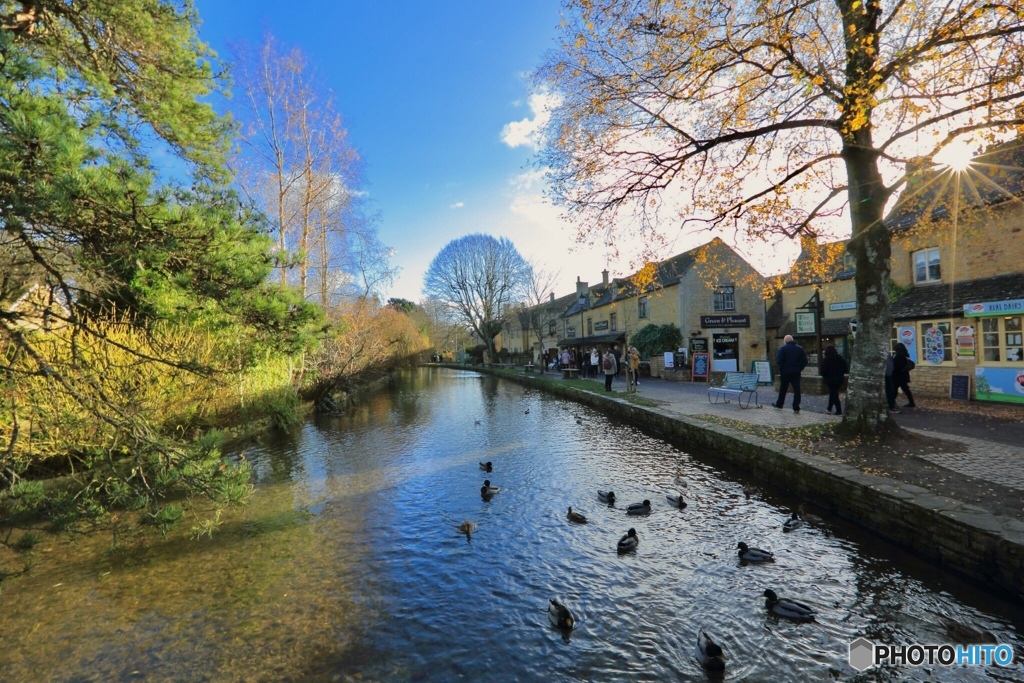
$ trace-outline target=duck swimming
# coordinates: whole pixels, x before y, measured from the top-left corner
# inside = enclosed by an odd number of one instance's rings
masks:
[[[586,517],[582,514],[578,512],[574,512],[571,506],[568,509],[567,517],[569,521],[576,523],[584,524],[587,523]]]
[[[770,589],[766,589],[762,595],[766,598],[765,606],[768,610],[779,616],[801,622],[810,622],[815,620],[816,614],[812,609],[805,605],[786,598],[779,598],[774,591]]]
[[[617,542],[617,548],[619,552],[628,552],[634,550],[638,547],[639,541],[638,537],[634,528],[630,528],[626,534]]]
[[[666,497],[669,502],[675,507],[679,509],[683,509],[687,507],[687,504],[681,494],[677,495],[667,495]]]
[[[549,608],[548,610],[549,618],[553,626],[560,629],[574,629],[574,618],[569,610],[562,604],[554,599],[549,599]]]
[[[651,506],[650,501],[645,499],[642,503],[638,503],[630,504],[627,508],[627,514],[632,515],[645,515],[651,513]]]
[[[721,647],[713,641],[703,628],[698,633],[696,653],[697,659],[704,667],[710,671],[722,671],[725,667],[725,658]]]
[[[775,562],[774,553],[757,548],[749,548],[745,542],[739,542],[737,546],[738,550],[738,554],[741,561],[757,563]]]
[[[607,491],[607,492],[598,490],[597,494],[600,501],[608,503],[609,505],[613,505],[616,501],[615,495],[613,491]]]
[[[495,494],[500,491],[499,487],[490,486],[490,480],[485,480],[480,490],[481,491],[481,495],[487,497]]]
[[[490,473],[493,469],[492,462],[489,461],[485,463],[483,462],[479,463],[480,469]]]
[[[459,527],[459,531],[467,535],[472,534],[475,530],[475,526],[470,520],[465,520]]]
[[[783,526],[783,532],[790,532],[800,528],[804,525],[804,521],[799,516],[797,512],[793,512],[791,518],[786,521]]]

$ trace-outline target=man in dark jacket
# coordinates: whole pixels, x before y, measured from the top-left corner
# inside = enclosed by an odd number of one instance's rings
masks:
[[[793,411],[799,414],[801,399],[800,379],[802,370],[806,367],[808,361],[807,356],[803,348],[796,344],[791,334],[784,337],[784,345],[778,350],[776,359],[780,378],[780,390],[778,399],[773,405],[777,408],[783,409],[787,392],[791,384],[793,388]]]

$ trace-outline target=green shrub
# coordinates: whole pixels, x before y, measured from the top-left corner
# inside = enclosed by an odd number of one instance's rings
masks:
[[[637,347],[643,358],[649,358],[655,354],[677,350],[682,345],[682,331],[675,325],[670,323],[662,325],[649,324],[634,333],[630,339],[630,344]]]

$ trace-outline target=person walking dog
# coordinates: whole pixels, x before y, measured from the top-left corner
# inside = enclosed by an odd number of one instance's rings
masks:
[[[806,367],[808,361],[807,356],[803,348],[796,344],[792,335],[786,335],[784,339],[784,345],[778,349],[776,359],[780,377],[780,389],[778,399],[773,405],[777,408],[783,409],[788,388],[792,384],[793,392],[793,399],[792,406],[795,413],[800,413],[801,393],[800,383],[802,370]]]

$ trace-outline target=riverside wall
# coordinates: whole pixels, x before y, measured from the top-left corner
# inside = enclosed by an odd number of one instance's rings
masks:
[[[746,471],[757,478],[827,510],[915,553],[948,571],[971,580],[991,591],[1024,604],[1024,521],[994,515],[980,507],[935,494],[924,488],[883,477],[863,473],[854,467],[823,457],[792,449],[777,442],[695,418],[668,413],[662,409],[637,405],[619,398],[587,392],[555,381],[537,381],[536,376],[498,372],[488,368],[472,367],[478,372],[491,374],[585,404],[593,408],[658,433],[668,440],[699,450]]]

